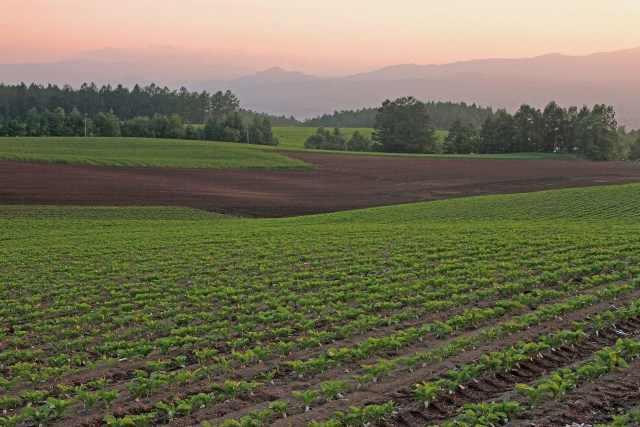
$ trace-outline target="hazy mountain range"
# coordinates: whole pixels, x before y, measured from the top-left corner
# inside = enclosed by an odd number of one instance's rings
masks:
[[[78,85],[86,81],[128,85],[154,83],[176,88],[183,85],[192,90],[232,90],[240,99],[243,107],[280,115],[308,117],[337,110],[379,105],[385,99],[411,94],[423,100],[446,101],[462,101],[514,111],[524,102],[540,108],[553,99],[563,106],[602,103],[614,105],[619,122],[633,128],[640,128],[640,48],[580,56],[553,54],[521,59],[483,59],[439,65],[394,65],[370,72],[331,78],[321,78],[295,71],[286,71],[276,66],[254,74],[242,66],[242,56],[228,54],[205,56],[172,51],[168,54],[128,53],[116,50],[102,51],[67,61],[44,63],[0,64],[0,81],[7,83],[30,82]]]

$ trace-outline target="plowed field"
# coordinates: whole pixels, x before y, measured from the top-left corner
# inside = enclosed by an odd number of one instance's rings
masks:
[[[0,161],[0,204],[184,206],[244,216],[277,217],[322,213],[378,206],[480,195],[512,193],[600,185],[623,184],[640,181],[640,164],[617,162],[600,163],[556,160],[512,160],[460,159],[354,156],[307,153],[292,153],[286,155],[317,165],[313,170],[221,170],[166,168],[108,167]]]

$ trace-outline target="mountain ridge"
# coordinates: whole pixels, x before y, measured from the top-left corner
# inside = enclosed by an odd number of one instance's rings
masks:
[[[553,53],[526,58],[494,58],[460,61],[444,64],[402,64],[386,66],[366,73],[358,73],[340,77],[319,77],[273,65],[257,72],[232,66],[228,67],[205,59],[188,68],[184,63],[168,61],[158,65],[136,62],[128,63],[128,68],[118,75],[118,66],[124,63],[104,63],[88,60],[61,61],[52,63],[0,64],[0,81],[6,83],[33,82],[46,84],[50,81],[57,84],[90,82],[132,85],[154,83],[175,88],[184,86],[191,90],[206,91],[231,90],[238,96],[243,107],[273,114],[300,117],[311,117],[336,110],[378,106],[384,100],[409,95],[413,95],[426,101],[447,101],[472,103],[515,111],[523,102],[539,108],[553,100],[564,106],[602,103],[614,105],[620,123],[632,127],[640,126],[640,47],[606,52],[597,52],[587,55],[569,55]],[[68,81],[51,81],[61,76]]]

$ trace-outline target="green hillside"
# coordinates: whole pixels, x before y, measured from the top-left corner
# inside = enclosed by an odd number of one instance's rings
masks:
[[[640,312],[640,184],[449,200],[286,219],[242,219],[180,208],[0,207],[0,326],[4,420],[15,417],[30,425],[38,417],[62,425],[94,424],[121,425],[176,422],[222,426],[268,424],[283,420],[297,426],[348,426],[356,416],[369,422],[435,413],[429,403],[452,397],[471,406],[463,413],[453,406],[436,413],[441,426],[465,420],[480,410],[499,418],[536,417],[535,402],[516,392],[516,382],[528,381],[532,396],[554,368],[567,387],[560,400],[543,393],[543,404],[565,405],[590,381],[608,389],[636,371]],[[492,403],[495,390],[495,375],[501,375],[500,390],[508,402]],[[598,420],[612,420],[604,411]]]
[[[0,159],[9,160],[113,166],[166,167],[209,168],[219,169],[226,168],[257,168],[268,169],[291,168],[303,168],[308,166],[303,162],[285,157],[269,151],[255,149],[244,144],[202,141],[172,140],[138,138],[78,137],[21,137],[19,138],[0,138]]]

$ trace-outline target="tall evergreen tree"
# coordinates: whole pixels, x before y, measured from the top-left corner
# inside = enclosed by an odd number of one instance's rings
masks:
[[[463,124],[460,119],[456,119],[453,123],[447,135],[444,140],[443,147],[444,153],[453,154],[466,154],[471,153],[475,149],[474,144],[476,133],[475,128],[470,124]]]
[[[513,116],[514,132],[514,139],[513,149],[517,152],[537,152],[543,150],[542,137],[540,130],[541,126],[541,115],[540,111],[524,103]]]

